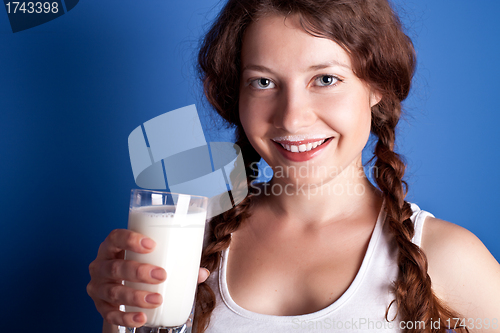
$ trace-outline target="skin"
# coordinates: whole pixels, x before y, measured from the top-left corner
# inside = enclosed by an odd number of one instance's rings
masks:
[[[240,97],[240,119],[251,144],[273,169],[306,166],[306,176],[286,174],[273,178],[270,184],[261,186],[252,215],[232,236],[227,269],[228,288],[234,301],[244,308],[258,313],[274,315],[298,315],[317,311],[331,304],[345,292],[358,272],[382,204],[381,193],[366,179],[361,162],[361,153],[370,133],[371,107],[380,101],[380,95],[353,74],[349,57],[341,47],[331,40],[311,36],[301,29],[295,17],[268,16],[262,18],[248,28],[243,39]],[[500,266],[476,236],[459,226],[434,218],[426,218],[422,237],[422,248],[427,256],[434,291],[444,302],[467,318],[500,318]],[[167,273],[160,269],[157,277],[153,273],[158,267],[123,260],[123,249],[145,253],[153,250],[155,244],[141,235],[127,230],[114,230],[102,244],[97,257],[90,266],[91,280],[88,291],[105,320],[103,332],[116,332],[116,324],[127,326],[141,326],[146,320],[144,313],[123,314],[117,310],[120,303],[153,308],[160,304],[161,296],[130,289],[120,284],[121,280],[159,283],[165,279]],[[286,135],[320,133],[335,137],[328,146],[308,163],[286,160],[270,139]],[[272,195],[271,187],[287,186],[294,195]],[[200,269],[199,283],[208,277],[208,271]],[[327,175],[314,172],[321,166],[329,168]],[[491,328],[486,330],[470,329],[471,332],[500,332]],[[147,296],[158,301],[148,304]]]
[[[274,170],[294,170],[272,178],[271,186],[294,188],[295,195],[268,196],[271,206],[284,214],[299,217],[301,221],[311,220],[315,223],[329,222],[335,215],[345,216],[346,211],[358,210],[376,191],[365,176],[361,162],[361,151],[366,144],[370,133],[371,107],[380,101],[380,96],[352,73],[350,58],[342,48],[331,40],[320,38],[313,38],[299,27],[297,21],[290,17],[285,22],[282,17],[264,17],[246,29],[242,50],[242,73],[240,91],[240,118],[246,134],[252,145]],[[293,162],[283,157],[271,139],[280,136],[301,134],[308,135],[323,134],[334,137],[321,154],[306,162]],[[267,89],[260,89],[254,81],[264,77],[272,82]],[[321,81],[329,77],[334,78],[331,85],[326,86]],[[356,186],[364,194],[354,195]],[[335,200],[331,200],[331,193],[335,193]],[[329,67],[316,68],[325,65]]]
[[[485,319],[496,318],[500,327],[500,265],[483,244],[473,233],[455,224],[435,218],[428,217],[425,221],[422,238],[422,247],[427,256],[429,264],[428,274],[430,275],[435,293],[451,307],[465,318],[464,324],[468,326],[471,332],[500,332],[500,329],[485,328]],[[452,326],[457,321],[451,320]]]

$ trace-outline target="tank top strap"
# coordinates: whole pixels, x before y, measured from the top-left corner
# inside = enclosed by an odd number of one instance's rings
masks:
[[[414,227],[415,233],[412,239],[412,242],[416,245],[420,247],[421,245],[422,233],[423,227],[426,217],[431,216],[429,217],[434,217],[434,215],[426,211],[420,209],[418,205],[411,203],[411,208],[413,212],[413,213],[410,219],[411,219],[414,225]]]

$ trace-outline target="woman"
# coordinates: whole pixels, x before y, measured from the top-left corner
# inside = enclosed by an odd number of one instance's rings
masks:
[[[308,0],[290,1],[268,0],[229,0],[206,37],[199,54],[199,63],[207,99],[221,116],[236,127],[237,143],[242,149],[251,194],[235,208],[212,219],[202,259],[204,269],[200,269],[195,325],[197,332],[275,332],[337,330],[370,331],[397,331],[406,330],[444,332],[447,327],[490,332],[499,331],[500,303],[500,266],[478,239],[464,228],[441,220],[404,201],[407,189],[403,178],[405,166],[394,150],[395,130],[401,111],[401,103],[408,95],[415,66],[413,46],[386,0]],[[121,285],[121,279],[159,284],[169,273],[150,265],[119,260],[123,250],[150,252],[154,246],[152,241],[130,231],[116,230],[101,245],[98,257],[91,265],[92,280],[88,289],[99,311],[110,325],[141,326],[146,319],[143,313],[120,313],[119,303],[153,308],[161,302],[161,296],[131,289]],[[372,171],[376,186],[368,182],[360,155],[371,133],[377,140]],[[274,177],[266,184],[253,184],[255,164],[262,157],[274,171]]]

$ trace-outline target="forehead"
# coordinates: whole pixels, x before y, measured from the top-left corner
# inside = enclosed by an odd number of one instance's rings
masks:
[[[286,65],[292,65],[299,68],[303,68],[325,63],[335,63],[348,69],[351,69],[351,61],[349,56],[343,48],[332,40],[325,38],[313,36],[305,31],[301,26],[298,16],[294,15],[286,17],[275,15],[267,15],[250,24],[246,30],[243,38],[242,51],[242,62],[243,66],[255,62],[260,64],[264,63],[267,65],[280,67]]]

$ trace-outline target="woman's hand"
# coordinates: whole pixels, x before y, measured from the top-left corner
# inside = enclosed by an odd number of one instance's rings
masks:
[[[143,312],[136,312],[126,313],[119,310],[119,305],[127,305],[145,308],[157,308],[162,302],[162,295],[155,293],[133,289],[122,284],[123,280],[134,282],[157,284],[163,282],[166,278],[167,274],[163,268],[156,266],[124,259],[124,250],[140,253],[149,253],[153,251],[156,245],[152,239],[138,233],[124,229],[117,229],[112,231],[100,246],[96,259],[89,266],[91,280],[87,287],[87,292],[94,301],[97,309],[106,321],[111,324],[129,327],[139,327],[145,325],[147,318]],[[209,273],[207,269],[201,267],[197,283],[204,282],[208,277]]]

